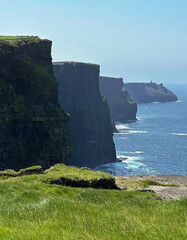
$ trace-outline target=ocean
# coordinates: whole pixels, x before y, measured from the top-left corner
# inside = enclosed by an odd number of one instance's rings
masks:
[[[114,134],[114,140],[116,148],[117,156],[121,161],[121,162],[112,163],[99,166],[94,170],[98,170],[110,173],[115,176],[126,175],[158,174],[162,174],[187,175],[187,85],[165,85],[177,95],[179,100],[176,102],[158,103],[158,102],[146,104],[139,104],[138,106],[137,121],[129,121],[125,123],[116,123],[116,126],[119,131],[119,133]]]

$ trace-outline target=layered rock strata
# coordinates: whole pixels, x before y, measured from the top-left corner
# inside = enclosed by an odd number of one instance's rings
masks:
[[[164,87],[162,83],[161,84],[157,84],[153,82],[149,82],[151,83],[125,83],[124,86],[127,90],[129,92],[130,96],[134,98],[137,103],[143,103],[160,102],[164,102],[177,101],[177,96],[171,91]]]
[[[115,148],[113,140],[112,125],[111,123],[110,114],[106,98],[101,97],[99,89],[99,65],[70,62],[61,62],[53,64],[54,72],[59,82],[58,94],[60,105],[71,115],[68,129],[71,136],[72,136],[74,147],[74,152],[70,162],[72,165],[79,166],[94,167],[103,164],[116,161],[116,157]]]
[[[69,119],[69,115],[64,111],[58,103],[58,83],[54,75],[51,60],[51,48],[52,42],[48,40],[42,40],[37,37],[0,37],[0,169],[2,170],[7,168],[18,169],[34,165],[41,165],[46,168],[58,162],[67,163],[71,155],[72,149],[71,139],[67,133],[66,128]]]
[[[136,120],[137,106],[136,102],[130,97],[127,91],[123,86],[123,79],[121,78],[104,77],[100,77],[99,80],[101,95],[105,96],[107,100],[109,107],[112,121],[117,122],[123,122],[127,120]]]

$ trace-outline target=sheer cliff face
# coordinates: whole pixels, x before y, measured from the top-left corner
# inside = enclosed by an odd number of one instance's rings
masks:
[[[69,119],[69,115],[63,111],[60,105],[58,105],[58,83],[54,75],[51,60],[51,41],[34,38],[23,39],[19,38],[19,42],[15,39],[8,41],[0,39],[0,128],[0,169],[10,168],[17,169],[34,165],[39,164],[44,167],[48,167],[58,162],[68,162],[72,149],[71,144],[71,140],[66,131],[66,126]]]
[[[107,99],[110,111],[111,117],[113,121],[123,122],[127,120],[136,120],[137,106],[136,102],[131,98],[130,98],[128,93],[123,87],[123,80],[124,79],[120,78],[100,77],[99,80],[101,95],[105,96]]]
[[[98,65],[70,62],[54,63],[54,71],[59,83],[59,90],[58,94],[59,98],[59,102],[64,109],[70,114],[69,132],[72,137],[74,146],[74,153],[70,163],[77,166],[83,166],[94,167],[98,165],[116,161],[115,147],[113,141],[112,129],[110,115],[106,99],[101,97],[99,89],[99,67]]]
[[[124,86],[128,91],[131,97],[133,97],[137,103],[142,103],[161,102],[166,102],[175,101],[177,100],[177,96],[172,92],[163,86],[163,84],[158,84],[151,82],[149,83],[128,83],[124,84]]]

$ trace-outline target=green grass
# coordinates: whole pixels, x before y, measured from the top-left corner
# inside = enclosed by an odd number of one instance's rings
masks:
[[[187,238],[187,209],[187,199],[172,201],[161,201],[156,199],[156,195],[152,193],[111,190],[100,190],[88,188],[73,188],[62,186],[47,184],[46,181],[48,174],[52,177],[63,175],[69,176],[81,179],[95,179],[99,176],[112,177],[103,173],[97,173],[87,170],[78,169],[61,165],[57,165],[53,168],[46,171],[46,174],[32,175],[16,177],[0,178],[0,240],[7,240],[75,240],[79,239],[88,240],[112,240],[137,239],[148,240],[157,239],[183,240]]]
[[[7,169],[4,171],[0,171],[0,176],[8,176],[17,175],[17,172],[12,169]]]
[[[100,172],[95,172],[90,170],[73,167],[67,166],[63,164],[57,164],[52,167],[44,172],[44,174],[28,175],[19,176],[20,173],[28,172],[26,170],[38,169],[41,166],[35,166],[24,169],[22,169],[17,173],[13,170],[6,170],[2,172],[1,171],[2,175],[0,173],[0,179],[6,181],[10,182],[14,182],[15,181],[15,177],[7,176],[6,180],[3,173],[7,173],[7,171],[11,173],[13,172],[16,173],[17,177],[16,178],[16,182],[25,182],[46,183],[50,183],[55,180],[62,178],[70,179],[80,181],[78,180],[82,180],[87,181],[91,183],[96,181],[97,179],[102,178],[109,180],[115,178],[111,175],[106,173]]]
[[[0,36],[0,44],[6,44],[11,46],[15,46],[18,45],[23,42],[29,43],[33,42],[37,42],[41,40],[40,39],[38,36]]]
[[[175,184],[168,184],[162,183],[155,181],[147,179],[139,180],[123,180],[123,178],[119,177],[117,177],[116,180],[117,184],[121,186],[123,188],[129,190],[127,191],[132,191],[141,190],[145,189],[152,185],[159,186],[166,186],[175,187],[179,187],[179,185]]]
[[[70,178],[76,180],[81,180],[94,181],[98,179],[99,178],[103,178],[108,179],[115,178],[111,175],[103,172],[95,172],[90,170],[73,167],[67,166],[63,164],[56,164],[56,165],[49,169],[44,172],[47,173],[48,177],[44,176],[44,180],[45,178],[50,179],[54,179],[62,177],[66,178]]]

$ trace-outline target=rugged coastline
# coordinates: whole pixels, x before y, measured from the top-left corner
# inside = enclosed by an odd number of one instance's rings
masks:
[[[52,42],[49,40],[43,40],[38,37],[10,37],[0,36],[0,102],[1,106],[0,115],[0,169],[12,168],[17,169],[39,164],[46,168],[58,162],[65,163],[69,161],[72,151],[72,144],[71,139],[66,130],[66,127],[69,120],[69,116],[61,107],[58,103],[58,83],[53,73],[51,58],[51,50]]]
[[[101,95],[105,96],[107,100],[109,106],[111,118],[113,122],[123,122],[129,120],[136,120],[137,106],[136,102],[129,95],[127,91],[123,86],[123,80],[122,78],[118,78],[106,77],[100,76],[99,81]]]
[[[130,96],[134,98],[137,103],[143,103],[160,102],[164,102],[177,101],[178,99],[176,95],[165,87],[164,87],[162,83],[161,84],[157,84],[153,82],[147,83],[140,83],[136,82],[138,83],[124,83],[124,87],[126,88],[130,95]]]
[[[58,93],[59,103],[70,115],[70,121],[68,127],[68,131],[73,140],[74,150],[71,159],[69,163],[75,166],[84,167],[93,167],[107,163],[116,161],[116,154],[113,139],[113,132],[109,109],[106,98],[101,96],[99,88],[99,76],[100,66],[95,64],[90,64],[75,62],[59,62],[57,63],[53,63],[54,72],[59,82]]]

